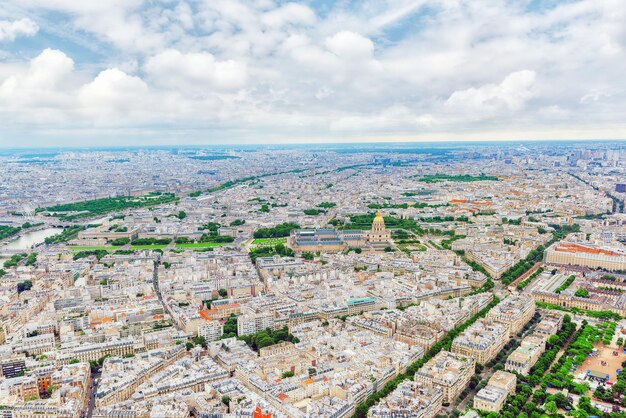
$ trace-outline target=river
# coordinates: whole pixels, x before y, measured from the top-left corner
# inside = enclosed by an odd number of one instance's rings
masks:
[[[10,250],[24,250],[26,251],[30,249],[32,245],[38,244],[44,242],[45,238],[52,236],[61,232],[63,228],[44,228],[46,229],[37,230],[24,233],[21,233],[19,237],[9,242],[5,245],[0,246],[0,253],[3,249]],[[0,267],[4,262],[5,258],[0,258]]]

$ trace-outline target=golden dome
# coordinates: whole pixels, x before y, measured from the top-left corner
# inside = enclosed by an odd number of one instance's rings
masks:
[[[384,219],[382,213],[380,209],[378,209],[377,213],[373,221],[373,223],[377,223],[382,222],[384,223]]]

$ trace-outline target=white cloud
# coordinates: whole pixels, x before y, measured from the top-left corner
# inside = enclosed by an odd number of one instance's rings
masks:
[[[311,25],[315,23],[316,19],[315,13],[307,6],[295,3],[289,3],[263,14],[261,18],[261,22],[268,27],[282,27],[289,24],[297,25],[298,24]]]
[[[356,33],[348,31],[341,31],[326,39],[325,43],[329,51],[333,53],[342,59],[358,61],[366,61],[372,58],[374,48],[374,44],[371,40]]]
[[[423,115],[415,115],[407,106],[394,106],[383,110],[375,115],[363,115],[342,117],[336,120],[331,123],[331,130],[335,131],[356,132],[396,132],[420,130],[424,130],[428,129],[437,123],[436,118],[432,115],[427,114]]]
[[[464,90],[456,91],[449,97],[445,103],[446,108],[469,115],[472,115],[479,118],[494,115],[506,111],[520,111],[524,106],[535,94],[533,91],[536,75],[534,71],[526,70],[510,73],[500,84],[487,84],[477,88],[471,88]]]
[[[14,41],[16,37],[21,36],[34,36],[38,32],[39,28],[35,22],[28,18],[21,18],[23,19],[12,21],[4,20],[0,20],[0,42],[7,41]]]
[[[0,105],[15,108],[31,106],[35,107],[46,106],[59,102],[66,96],[61,89],[74,68],[74,61],[58,50],[46,49],[39,55],[31,60],[28,65],[18,69],[11,75],[0,83]]]
[[[177,50],[169,49],[149,58],[145,66],[145,71],[153,82],[158,85],[173,89],[177,88],[197,94],[206,94],[213,90],[222,91],[230,91],[239,89],[245,86],[247,75],[246,64],[232,60],[216,61],[213,55],[205,52],[184,54]]]
[[[111,123],[120,118],[124,121],[136,119],[135,122],[141,122],[148,117],[148,112],[154,103],[149,100],[149,89],[146,83],[138,77],[129,75],[116,68],[101,71],[94,80],[80,88],[78,92],[78,99],[81,106],[80,111],[93,118],[97,123]]]

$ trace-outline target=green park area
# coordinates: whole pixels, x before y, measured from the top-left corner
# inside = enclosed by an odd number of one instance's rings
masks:
[[[59,205],[42,208],[37,208],[36,213],[47,212],[56,217],[63,220],[71,220],[95,216],[102,215],[112,212],[120,211],[131,208],[146,207],[178,201],[178,198],[172,193],[168,193],[154,192],[139,196],[120,196],[97,199]]]
[[[129,247],[133,250],[146,250],[163,249],[167,248],[168,245],[160,244],[156,244],[154,245],[132,245]]]
[[[419,177],[419,181],[426,183],[436,183],[445,181],[456,182],[466,182],[489,181],[499,181],[499,177],[481,174],[477,176],[469,175],[459,175],[437,174],[430,175],[418,175],[413,177]]]
[[[285,244],[287,240],[287,238],[283,237],[281,238],[257,238],[252,241],[252,244],[256,246],[274,246],[278,244]]]
[[[108,246],[69,246],[70,250],[75,251],[99,251],[97,250],[106,251],[114,251],[118,249],[120,247]]]
[[[199,248],[216,247],[222,245],[223,245],[223,243],[211,242],[199,242],[197,243],[185,243],[177,244],[176,243],[175,248]]]

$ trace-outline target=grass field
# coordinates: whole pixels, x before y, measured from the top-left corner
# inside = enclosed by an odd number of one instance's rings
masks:
[[[224,243],[187,243],[185,244],[177,244],[176,243],[175,248],[201,248],[214,247],[226,244]]]
[[[167,248],[168,245],[131,245],[130,249],[131,248],[133,250],[144,250],[159,249],[163,249]]]
[[[99,250],[114,251],[119,249],[122,247],[110,246],[70,246],[72,247],[68,247],[73,251],[92,251]]]
[[[262,238],[254,239],[252,242],[253,245],[260,246],[273,246],[277,244],[284,244],[288,241],[286,237],[284,238]]]

